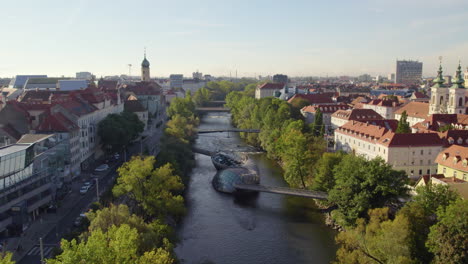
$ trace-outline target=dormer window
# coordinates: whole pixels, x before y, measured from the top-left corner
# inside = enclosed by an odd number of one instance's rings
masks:
[[[446,160],[448,158],[449,154],[448,153],[444,153],[443,158],[442,156],[443,160]]]
[[[454,139],[453,138],[449,138],[448,141],[449,144],[453,144],[454,143]]]
[[[468,160],[466,157],[463,161],[463,167],[467,167],[468,165]]]

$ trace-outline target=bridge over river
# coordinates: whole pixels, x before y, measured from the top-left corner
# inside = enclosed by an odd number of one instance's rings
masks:
[[[258,133],[261,131],[258,129],[206,129],[202,130],[198,130],[199,135],[200,134],[207,133],[213,133],[230,132],[239,132],[254,133]]]

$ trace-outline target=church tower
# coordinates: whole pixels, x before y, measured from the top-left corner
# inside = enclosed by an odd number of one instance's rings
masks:
[[[451,114],[465,114],[465,91],[464,80],[462,74],[461,66],[459,62],[459,65],[455,75],[455,80],[454,78],[453,84],[449,89],[449,98],[448,113]]]
[[[445,81],[443,77],[443,73],[442,69],[441,62],[440,63],[437,78],[433,80],[434,85],[431,88],[431,98],[429,111],[429,115],[434,114],[442,114],[447,113],[447,107],[448,93],[447,88],[443,85]]]
[[[144,56],[144,60],[142,61],[141,68],[141,80],[145,82],[149,82],[150,80],[150,64],[146,57],[146,50],[145,48]]]

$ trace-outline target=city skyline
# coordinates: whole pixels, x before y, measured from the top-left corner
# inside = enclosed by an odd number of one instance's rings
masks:
[[[11,77],[18,74],[46,74],[50,76],[74,76],[76,72],[88,71],[98,76],[128,74],[128,64],[132,64],[132,75],[139,76],[144,46],[151,65],[151,77],[181,73],[188,77],[195,71],[216,76],[233,76],[248,77],[281,73],[291,76],[355,76],[367,73],[373,75],[385,75],[395,72],[396,60],[411,59],[423,62],[423,76],[435,76],[439,62],[438,57],[443,56],[444,74],[453,75],[460,59],[464,70],[468,64],[468,36],[464,33],[463,26],[468,20],[468,3],[460,0],[445,1],[442,7],[438,1],[402,1],[362,1],[350,3],[343,1],[332,3],[310,3],[302,0],[289,5],[284,2],[257,1],[253,4],[246,1],[223,3],[215,1],[166,3],[161,1],[112,2],[108,1],[93,2],[84,0],[71,3],[52,0],[44,2],[25,1],[21,4],[10,2],[2,4],[4,15],[0,28],[7,38],[0,42],[0,77]]]

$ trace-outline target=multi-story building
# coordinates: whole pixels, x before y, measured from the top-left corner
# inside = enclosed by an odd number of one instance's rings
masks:
[[[124,110],[130,112],[135,113],[138,117],[140,121],[144,123],[145,127],[144,126],[144,130],[146,130],[148,125],[148,110],[143,107],[141,103],[137,100],[128,100],[124,102]]]
[[[437,173],[446,175],[444,177],[452,177],[464,180],[464,181],[468,181],[468,147],[456,145],[453,145],[440,152],[436,159],[438,166]]]
[[[468,87],[468,66],[464,73],[464,83],[465,87]]]
[[[365,109],[371,109],[378,113],[380,115],[385,119],[393,119],[395,118],[394,113],[396,110],[400,108],[402,104],[399,102],[397,98],[385,98],[381,99],[375,99],[367,103],[363,103],[362,106]]]
[[[287,84],[288,82],[288,77],[287,75],[279,74],[275,74],[273,77],[273,82],[278,83]]]
[[[183,74],[171,74],[169,78],[170,80],[170,88],[182,88],[184,83]]]
[[[422,62],[414,61],[409,60],[409,61],[404,60],[402,61],[398,61],[396,62],[396,66],[395,83],[404,84],[415,84],[419,83],[422,77],[422,68],[423,66]]]
[[[412,177],[435,173],[437,166],[434,161],[437,155],[443,148],[443,143],[439,136],[435,133],[405,134],[397,134],[393,132],[396,128],[392,129],[381,125],[374,125],[367,123],[355,121],[349,121],[349,122],[335,130],[335,149],[353,153],[364,156],[368,159],[379,157],[383,159],[396,170],[404,170],[408,176]]]
[[[76,75],[76,79],[91,80],[92,80],[94,76],[93,75],[92,73],[88,72],[77,72]]]
[[[425,102],[409,102],[409,103],[401,107],[397,110],[394,113],[394,118],[398,120],[400,120],[402,113],[406,111],[407,117],[407,121],[411,127],[412,126],[423,121],[428,117],[429,109],[429,104]]]
[[[41,208],[47,206],[53,199],[57,185],[57,179],[64,170],[63,156],[65,152],[62,143],[53,135],[24,135],[22,142],[32,142],[28,143],[15,144],[0,148],[0,232],[17,233],[21,233],[25,224],[35,219],[38,215]]]
[[[335,112],[331,115],[331,126],[333,130],[334,130],[352,120],[357,121],[363,122],[375,120],[382,120],[383,118],[378,113],[371,109],[350,109],[348,110],[339,110]]]
[[[258,99],[274,96],[275,91],[278,91],[284,88],[285,84],[281,83],[270,83],[266,82],[268,83],[264,83],[257,86],[255,92],[255,98]]]
[[[453,85],[449,87],[444,85],[445,81],[442,74],[442,67],[440,64],[437,78],[433,82],[434,84],[431,88],[431,98],[430,103],[429,114],[466,114],[466,90],[464,85],[464,81],[461,70],[461,65],[459,65],[456,74],[455,78],[453,81]]]
[[[307,124],[312,123],[315,121],[315,117],[318,110],[322,113],[323,123],[325,126],[325,131],[331,131],[332,129],[331,122],[331,118],[332,114],[336,112],[341,110],[343,111],[350,108],[349,107],[349,106],[345,104],[320,104],[316,105],[311,105],[303,107],[300,111],[303,116],[305,117],[305,121]]]

